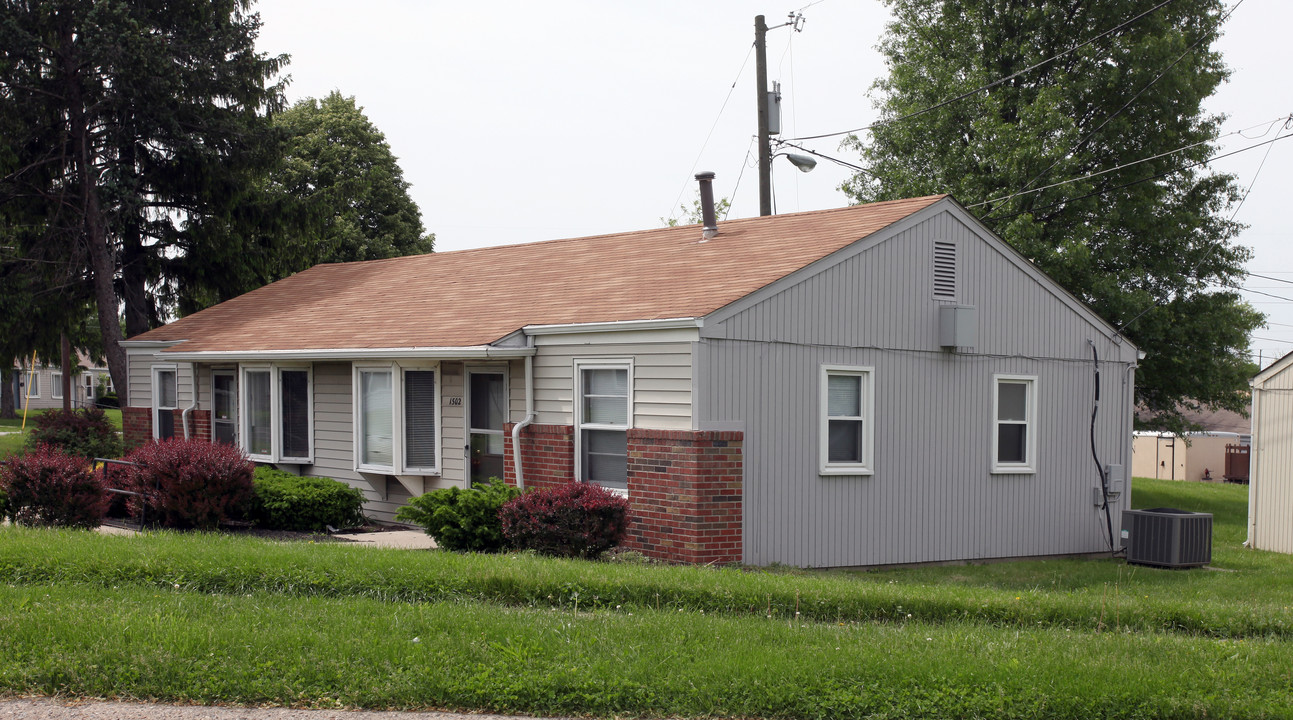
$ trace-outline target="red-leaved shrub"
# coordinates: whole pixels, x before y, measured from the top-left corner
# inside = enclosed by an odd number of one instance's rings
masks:
[[[78,410],[50,410],[38,416],[26,442],[27,448],[35,448],[46,444],[56,446],[66,454],[87,459],[120,457],[121,451],[121,442],[114,427],[100,408],[85,408]]]
[[[596,484],[575,482],[527,493],[506,503],[500,510],[503,533],[510,544],[521,549],[531,549],[546,555],[594,558],[620,543],[626,532],[629,515],[629,501]]]
[[[165,527],[214,529],[224,520],[241,516],[251,496],[254,466],[239,449],[227,444],[196,440],[170,439],[165,441],[146,443],[131,451],[125,459],[136,464],[119,474],[128,489],[142,494],[147,506],[147,516],[158,520]]]
[[[8,516],[16,523],[24,525],[92,528],[99,526],[106,509],[105,493],[99,479],[84,459],[72,457],[51,446],[42,445],[25,455],[11,457],[7,463],[0,466],[0,489],[8,495]]]

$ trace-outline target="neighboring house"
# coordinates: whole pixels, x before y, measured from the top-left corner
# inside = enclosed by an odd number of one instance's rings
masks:
[[[529,487],[576,481],[597,482],[627,495],[634,512],[629,545],[653,556],[688,562],[852,566],[1101,552],[1109,548],[1100,475],[1092,459],[1093,348],[1099,352],[1103,400],[1094,429],[1095,453],[1112,468],[1111,527],[1130,504],[1123,471],[1130,459],[1135,347],[983,226],[952,198],[936,196],[815,212],[725,221],[712,237],[692,226],[353,263],[322,265],[128,340],[131,407],[124,409],[127,444],[182,433],[238,443],[255,461],[345,481],[365,492],[368,513],[387,519],[414,494],[500,475]]]
[[[1252,400],[1252,431],[1253,439],[1249,493],[1248,547],[1293,554],[1293,370],[1293,352],[1284,356],[1250,380]]]
[[[1249,449],[1251,438],[1251,423],[1239,413],[1226,410],[1198,410],[1182,409],[1185,422],[1202,429],[1179,435],[1164,431],[1136,431],[1133,443],[1132,476],[1177,480],[1247,482],[1249,477]]]
[[[20,413],[24,407],[28,409],[63,408],[63,393],[61,364],[57,361],[46,362],[38,357],[34,365],[29,357],[15,361],[13,374],[15,406]],[[73,367],[72,406],[76,408],[91,406],[99,395],[99,387],[102,383],[110,393],[112,387],[108,368],[82,353],[78,353]]]

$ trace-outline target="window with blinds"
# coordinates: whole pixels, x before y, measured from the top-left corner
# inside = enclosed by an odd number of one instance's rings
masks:
[[[821,383],[820,466],[821,474],[870,474],[872,469],[873,408],[872,393],[872,369],[852,366],[823,366]]]
[[[406,370],[404,374],[404,419],[405,469],[432,470],[437,468],[436,445],[436,409],[435,372],[428,370]]]
[[[309,370],[284,369],[280,371],[280,457],[285,461],[300,460],[307,461],[311,458],[309,378]]]
[[[158,439],[167,439],[175,437],[174,410],[178,405],[177,390],[177,372],[173,366],[169,368],[154,367],[154,401],[153,405],[154,413],[154,437]]]
[[[957,244],[949,241],[934,241],[933,277],[933,299],[955,301],[957,298]]]

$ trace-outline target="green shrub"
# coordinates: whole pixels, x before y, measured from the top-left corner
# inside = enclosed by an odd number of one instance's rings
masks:
[[[544,555],[595,558],[621,542],[627,530],[629,507],[628,500],[594,483],[572,482],[544,489],[515,498],[503,506],[500,513],[503,533],[509,543],[517,548],[534,550]]]
[[[106,393],[96,398],[95,405],[99,408],[106,408],[115,409],[120,407],[119,399],[116,393]]]
[[[22,456],[12,458],[0,468],[0,495],[4,495],[5,515],[19,525],[94,528],[101,523],[106,507],[105,493],[98,476],[82,458],[71,457],[53,446],[43,445]]]
[[[271,529],[322,532],[330,525],[336,528],[353,527],[365,523],[362,508],[364,497],[361,491],[342,482],[328,478],[302,477],[261,465],[255,469],[249,519],[259,526]]]
[[[115,428],[102,410],[98,408],[86,408],[79,410],[50,410],[38,416],[26,442],[29,449],[44,445],[56,447],[66,454],[75,457],[90,459],[97,457],[116,458],[121,455],[122,447]]]
[[[441,548],[455,551],[498,552],[504,549],[505,545],[499,513],[500,507],[520,494],[521,490],[492,477],[490,483],[465,490],[454,488],[436,490],[412,499],[397,512],[396,519],[421,525]]]
[[[7,517],[8,498],[3,488],[0,488],[0,518]]]
[[[158,519],[163,526],[177,528],[215,528],[222,522],[242,515],[251,496],[253,467],[240,450],[228,444],[175,438],[160,442],[149,442],[134,449],[125,459],[136,464],[122,473],[127,489],[142,493],[148,509],[147,516]],[[138,500],[132,497],[130,503],[132,512]]]

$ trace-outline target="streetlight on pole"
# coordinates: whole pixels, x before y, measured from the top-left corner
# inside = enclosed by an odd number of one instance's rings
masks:
[[[762,14],[755,17],[756,92],[759,156],[759,194],[760,216],[770,216],[772,212],[771,162],[773,156],[770,143],[770,114],[774,100],[767,87],[766,33],[769,29]],[[802,14],[790,13],[788,21],[776,27],[790,26],[796,32],[801,31],[804,18]],[[796,162],[796,166],[803,170],[803,165]],[[777,132],[780,133],[779,118]]]

